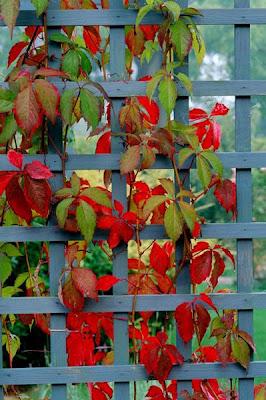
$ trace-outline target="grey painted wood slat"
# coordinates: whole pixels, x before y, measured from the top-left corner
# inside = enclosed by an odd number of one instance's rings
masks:
[[[66,320],[65,315],[59,314],[60,315],[51,314],[50,329],[51,329],[50,340],[50,362],[53,367],[67,367],[66,350]],[[58,284],[62,269],[65,265],[64,248],[64,243],[60,242],[49,243],[49,266],[50,294],[53,296],[57,296],[58,288]],[[48,136],[52,138],[53,142],[49,141],[48,150],[52,154],[56,153],[56,149],[63,149],[62,138],[62,121],[58,118],[55,125],[48,123]],[[54,42],[49,42],[48,49],[50,55],[52,54],[57,56],[49,60],[49,66],[55,68],[60,68],[61,50],[61,46]],[[67,400],[67,386],[59,382],[58,384],[52,385],[51,400]],[[53,189],[54,191],[63,186],[63,182],[62,165],[60,170],[53,179]],[[60,4],[60,0],[50,0],[48,9],[55,10],[59,8]],[[55,210],[53,210],[49,223],[56,224]],[[55,28],[48,28],[48,36],[59,30]],[[55,143],[56,148],[53,147]]]
[[[191,283],[188,262],[183,267],[178,276],[176,280],[176,292],[179,294],[189,294],[191,291]],[[188,124],[189,104],[189,98],[178,98],[175,106],[174,115],[175,119],[184,123]],[[184,357],[184,359],[190,359],[192,351],[192,343],[184,343],[184,342],[177,332],[176,344],[178,349]],[[178,242],[176,248],[176,268],[178,268],[179,264],[183,257],[184,242]],[[183,390],[191,391],[191,382],[187,381],[182,381],[178,380],[178,395],[180,396]],[[181,179],[185,178],[185,186],[189,189],[190,178],[190,174],[189,170],[185,170],[180,173]],[[187,57],[183,66],[178,69],[179,72],[184,73],[189,76],[189,61],[188,57]],[[188,0],[177,1],[183,7],[188,7]],[[178,192],[178,186],[177,189]]]
[[[86,25],[94,25],[117,26],[132,25],[135,23],[136,15],[136,11],[123,9],[116,8],[118,9],[108,10],[50,10],[48,13],[48,26],[59,26],[63,25],[68,26],[75,25],[79,26]],[[241,8],[239,9],[202,9],[203,16],[195,17],[195,22],[200,25],[232,25],[236,24],[240,25],[253,24],[266,24],[266,8],[254,8],[250,9],[246,8]],[[17,26],[38,25],[42,25],[41,19],[36,17],[36,14],[34,10],[21,10],[16,24]],[[155,13],[151,13],[143,19],[143,24],[148,25],[161,23],[162,17]],[[0,26],[4,25],[3,21],[0,21]]]
[[[98,154],[94,155],[90,154],[86,155],[69,155],[66,164],[66,171],[77,170],[102,170],[106,169],[119,171],[121,154],[119,153],[113,154]],[[236,168],[244,170],[244,169],[257,168],[266,168],[266,152],[222,152],[220,153],[216,153],[221,160],[225,168]],[[61,161],[58,155],[49,154],[45,156],[39,155],[27,155],[24,157],[25,163],[29,163],[35,160],[39,160],[49,167],[54,172],[61,172]],[[172,167],[170,160],[162,156],[157,156],[155,164],[150,169],[171,169]],[[8,161],[6,155],[0,154],[0,169],[6,171],[12,171],[17,170]],[[191,165],[191,158],[190,158],[181,166],[184,170]],[[191,168],[195,168],[195,164],[193,164]]]
[[[237,151],[251,151],[251,101],[250,97],[246,97],[242,98],[236,97],[235,102],[235,142]],[[252,239],[237,239],[237,282],[238,292],[251,292],[253,288],[253,256]],[[234,31],[235,35],[235,79],[250,79],[250,25],[241,26],[236,24]],[[252,181],[251,170],[237,170],[236,171],[237,195],[237,209],[238,213],[237,218],[237,222],[248,222],[252,221]],[[248,400],[254,398],[254,379],[239,379],[239,396],[240,400]],[[238,312],[238,321],[240,329],[247,331],[251,336],[253,333],[253,313],[250,309]],[[250,0],[234,0],[236,14],[240,7],[250,7]]]
[[[19,314],[24,313],[42,313],[65,314],[69,311],[61,304],[56,296],[48,297],[26,297],[0,298],[0,312]],[[212,294],[210,296],[218,309],[227,309],[231,308],[233,303],[235,309],[243,310],[258,309],[266,309],[266,292],[242,293]],[[180,294],[166,295],[162,294],[158,295],[139,295],[137,298],[136,311],[149,311],[155,308],[158,311],[174,311],[178,305],[185,301],[192,301],[195,295],[181,293]],[[127,313],[132,310],[132,303],[135,298],[131,295],[116,295],[110,296],[104,295],[99,297],[99,302],[87,300],[85,306],[84,311],[91,312],[112,312]]]
[[[31,227],[12,226],[8,227],[0,227],[0,241],[16,242],[23,241],[39,241],[62,242],[70,240],[82,240],[81,235],[61,230],[57,226],[39,227]],[[249,223],[220,223],[204,224],[202,227],[202,238],[210,239],[227,238],[234,239],[238,238],[247,239],[253,238],[254,239],[265,238],[266,234],[266,222],[251,222]],[[140,237],[142,240],[167,239],[167,237],[163,225],[150,225],[140,232]],[[97,230],[95,236],[95,240],[106,240],[108,236],[104,231]]]
[[[266,96],[266,80],[256,80],[250,81],[242,79],[240,80],[216,81],[193,81],[193,96],[239,96],[243,97],[248,96]],[[119,81],[99,82],[110,98],[122,98],[132,96],[146,95],[146,83],[133,81],[126,82],[123,80],[117,80]],[[76,83],[70,82],[63,83],[61,82],[56,82],[59,90],[61,91],[65,88],[75,88],[77,87]],[[188,97],[186,90],[177,83],[177,87],[180,97]],[[0,81],[0,87],[7,87],[6,83]],[[97,89],[90,87],[93,92],[98,93]]]
[[[114,365],[121,365],[124,369],[124,365],[129,363],[129,347],[128,324],[128,314],[124,313],[114,313]],[[110,75],[120,80],[124,79],[125,63],[125,41],[124,26],[122,27],[110,27]],[[113,289],[114,295],[127,295],[128,291],[128,286],[127,282],[128,274],[127,246],[123,244],[113,250],[113,274],[123,280]],[[121,176],[119,170],[112,171],[112,199],[120,201],[123,204],[125,211],[127,208],[126,178]],[[114,398],[117,400],[125,400],[130,398],[130,386],[129,382],[120,382],[114,384]],[[120,127],[118,117],[122,103],[120,99],[115,99],[113,102],[113,107],[111,115],[111,128],[114,133],[120,131]],[[112,137],[111,141],[112,153],[119,153],[123,151],[123,145],[119,137]],[[122,13],[123,5],[122,0],[113,0],[110,4],[110,8],[118,8],[118,14]]]
[[[88,380],[100,382],[113,381],[124,383],[131,381],[147,380],[147,375],[143,365],[116,365],[114,366],[69,367],[27,368],[2,369],[0,377],[0,384],[13,384],[14,382],[18,385],[41,384],[45,384],[49,383],[56,384],[78,383],[87,382]],[[200,363],[198,364],[186,363],[182,366],[175,366],[169,375],[169,379],[185,380],[215,378],[219,379],[226,378],[236,378],[251,379],[254,377],[266,377],[266,361],[257,361],[251,362],[248,371],[246,371],[238,365],[230,363],[225,367],[219,363]],[[123,399],[128,400],[129,397]],[[119,399],[116,396],[115,400]]]

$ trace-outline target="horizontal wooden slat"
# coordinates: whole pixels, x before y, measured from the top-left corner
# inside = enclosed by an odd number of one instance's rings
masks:
[[[57,226],[30,227],[12,226],[5,227],[0,227],[0,241],[13,242],[26,241],[30,241],[34,242],[39,241],[62,242],[72,240],[82,240],[81,235],[59,229]],[[259,222],[255,223],[220,223],[204,224],[202,227],[202,238],[210,239],[215,238],[221,238],[235,239],[239,238],[246,239],[257,239],[266,237],[266,222]],[[163,239],[168,240],[163,225],[150,225],[140,232],[140,238],[143,240]],[[94,240],[103,240],[107,239],[107,233],[104,231],[97,230],[94,236]]]
[[[135,10],[118,10],[114,9],[110,10],[48,10],[47,20],[48,26],[52,27],[61,25],[68,26],[74,25],[78,26],[87,25],[122,26],[135,24],[136,14],[137,14]],[[241,8],[239,9],[202,9],[203,16],[194,17],[195,22],[200,25],[229,25],[262,24],[266,23],[266,8],[250,9]],[[42,20],[36,17],[36,14],[34,10],[21,10],[16,23],[17,26],[38,25],[42,25]],[[142,20],[143,25],[158,24],[162,22],[162,17],[158,14],[152,12]],[[4,26],[3,21],[0,21],[0,25]]]
[[[63,314],[69,312],[60,302],[57,297],[12,297],[10,298],[0,298],[0,313],[12,313],[17,314],[28,313],[44,313]],[[218,309],[227,309],[232,307],[239,310],[262,309],[266,309],[266,293],[243,293],[211,294],[210,296]],[[192,301],[195,296],[190,294],[162,294],[158,295],[141,295],[137,296],[135,311],[151,311],[156,309],[156,311],[174,311],[178,305],[186,301]],[[134,296],[130,295],[116,295],[110,296],[104,295],[99,297],[99,301],[87,300],[84,311],[89,312],[131,312]]]
[[[0,384],[14,384],[18,385],[41,384],[55,384],[59,383],[64,384],[70,383],[95,382],[110,382],[114,381],[119,382],[123,382],[145,380],[149,379],[143,365],[118,365],[116,366],[102,366],[80,367],[58,367],[22,369],[17,368],[1,370],[0,380]],[[169,379],[184,380],[214,378],[239,378],[262,377],[266,376],[266,362],[251,362],[247,371],[235,364],[228,364],[226,368],[219,363],[204,363],[194,364],[186,363],[182,366],[175,366],[169,375]]]
[[[66,170],[72,171],[73,170],[103,170],[107,169],[112,170],[119,170],[120,166],[119,166],[121,155],[119,154],[108,154],[74,155],[70,154],[66,162]],[[244,152],[222,152],[217,154],[221,160],[225,168],[236,168],[240,169],[259,168],[266,168],[266,152],[250,152],[252,153]],[[54,172],[60,172],[62,169],[61,161],[59,156],[50,154],[45,156],[39,155],[24,155],[24,164],[31,162],[34,160],[39,160],[45,164]],[[156,162],[150,169],[171,169],[172,165],[169,159],[161,156],[157,156]],[[6,155],[0,154],[0,169],[6,171],[15,171],[18,170],[8,162]],[[191,159],[188,159],[182,166],[182,170],[191,166]]]
[[[193,96],[266,96],[266,80],[255,80],[251,81],[245,80],[229,80],[227,81],[193,81]],[[146,82],[126,81],[118,81],[103,82],[99,82],[102,87],[110,98],[121,98],[133,96],[146,95]],[[55,82],[59,90],[62,91],[66,88],[79,88],[75,82],[68,82],[64,83],[60,82]],[[178,84],[177,85],[179,96],[184,97],[188,96],[186,90]],[[97,89],[90,86],[90,89],[96,93],[100,93]],[[6,83],[0,81],[0,87],[7,87]]]

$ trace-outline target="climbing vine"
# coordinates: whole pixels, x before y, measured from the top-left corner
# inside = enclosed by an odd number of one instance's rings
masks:
[[[194,51],[198,63],[202,62],[205,52],[204,42],[193,18],[201,13],[194,8],[182,8],[176,1],[146,0],[144,7],[125,1],[125,7],[136,8],[136,24],[125,28],[126,59],[125,66],[128,81],[134,78],[134,63],[150,63],[156,54],[161,54],[161,65],[154,74],[143,76],[138,80],[146,83],[146,95],[127,97],[116,116],[111,101],[95,77],[94,71],[101,75],[103,80],[111,80],[108,70],[110,37],[107,29],[103,32],[97,26],[65,27],[47,37],[46,12],[48,1],[32,0],[38,16],[43,17],[43,26],[25,28],[22,40],[14,44],[9,53],[6,86],[0,87],[0,149],[15,170],[0,173],[0,209],[2,226],[48,224],[54,205],[59,228],[71,232],[80,232],[84,240],[69,242],[66,246],[66,265],[62,267],[58,295],[60,300],[70,311],[67,315],[67,348],[69,365],[74,366],[105,364],[113,364],[113,313],[84,313],[85,298],[97,301],[102,293],[111,293],[113,286],[121,284],[121,279],[111,274],[100,274],[84,265],[90,242],[96,243],[111,262],[117,251],[125,251],[124,243],[130,244],[131,254],[128,260],[128,292],[133,298],[129,322],[130,354],[132,362],[144,364],[148,376],[159,381],[149,387],[145,399],[177,399],[177,382],[168,380],[173,365],[181,365],[185,362],[237,362],[247,370],[254,346],[252,338],[238,327],[237,311],[231,310],[218,310],[209,295],[215,292],[226,265],[236,268],[233,254],[227,247],[201,239],[201,229],[205,222],[197,205],[211,194],[219,206],[236,219],[236,186],[233,180],[224,177],[223,166],[217,153],[221,144],[222,132],[218,120],[230,112],[226,105],[217,102],[210,110],[195,108],[189,110],[189,124],[176,120],[177,99],[180,93],[192,94],[192,82],[180,68],[186,65],[189,52]],[[104,184],[96,186],[75,172],[70,176],[66,173],[67,147],[71,139],[71,126],[81,120],[86,122],[90,137],[97,137],[96,154],[111,153],[111,140],[119,138],[124,148],[120,158],[120,171],[126,178],[128,190],[127,207],[112,197],[111,171],[104,171]],[[43,242],[36,268],[30,266],[27,247],[3,242],[0,246],[2,296],[13,296],[24,292],[28,296],[48,295],[41,274],[43,266],[49,264],[49,251]],[[135,307],[137,295],[173,294],[178,291],[179,275],[184,269],[189,269],[192,289],[194,296],[192,301],[178,304],[174,313],[166,313],[154,324],[156,310],[137,313]],[[192,380],[193,393],[182,392],[183,399],[237,399],[236,388],[232,385],[225,389],[216,379]],[[53,175],[48,167],[39,161],[23,162],[26,154],[46,154],[49,146],[62,160],[64,184],[60,189],[53,191],[51,185]],[[4,328],[3,343],[9,356],[9,367],[20,347],[20,338],[12,332],[15,316],[5,314],[2,318]],[[147,183],[143,171],[154,168],[160,156],[169,161],[174,173],[173,177],[159,178],[154,186]],[[0,13],[12,35],[19,9],[19,0],[0,1]],[[185,344],[193,340],[195,344],[190,360],[185,360],[181,350],[168,340],[174,318],[176,322],[177,333]],[[162,224],[165,230],[165,242],[154,240],[147,243],[140,238],[147,225]],[[109,383],[88,383],[92,399],[111,399],[114,391]],[[49,334],[49,315],[39,314],[18,317],[26,325],[36,324],[44,333]],[[62,9],[96,9],[97,5],[91,0],[61,0]],[[12,257],[26,257],[28,270],[19,274],[11,285]],[[63,129],[63,147],[59,149],[50,133],[57,119],[61,121]],[[49,66],[55,56],[48,52],[48,41],[61,47],[60,69]],[[156,26],[142,25],[143,20],[150,11],[162,14],[163,22]],[[198,184],[196,190],[188,183],[191,169],[196,170]],[[107,240],[95,241],[95,229],[107,232]],[[121,132],[111,132],[111,118],[118,118]],[[261,399],[266,387],[262,384],[255,389],[256,398]],[[176,246],[182,246],[183,252],[180,260],[175,259]],[[54,78],[61,79],[63,90],[59,93]],[[109,8],[109,2],[101,0],[102,9]],[[205,345],[208,334],[212,339],[213,345]],[[134,399],[138,398],[135,384]]]

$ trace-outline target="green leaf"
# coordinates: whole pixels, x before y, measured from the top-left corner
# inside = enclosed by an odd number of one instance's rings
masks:
[[[96,225],[96,215],[92,207],[84,201],[80,201],[80,203],[77,208],[76,212],[77,222],[81,232],[84,237],[85,240],[89,242],[92,240],[94,233]]]
[[[96,203],[109,208],[112,208],[112,204],[111,200],[108,196],[106,192],[96,187],[92,187],[86,189],[81,192],[81,196],[84,196],[89,198],[96,202]]]
[[[175,48],[176,53],[178,58],[181,62],[183,62],[185,57],[187,56],[190,50],[192,43],[192,35],[190,31],[185,22],[179,19],[176,23],[170,25],[170,30],[172,42]]]
[[[91,73],[92,69],[92,65],[88,55],[88,52],[84,52],[82,49],[78,49],[79,55],[80,55],[81,63],[81,67],[84,72],[88,75]]]
[[[82,88],[80,92],[81,112],[85,120],[89,123],[93,130],[94,129],[95,129],[99,123],[100,117],[100,103],[98,97],[95,95],[90,91],[86,89]]]
[[[0,12],[1,16],[8,27],[9,28],[11,37],[12,37],[13,33],[13,29],[16,23],[17,18],[19,13],[20,1],[21,0],[0,0]]]
[[[203,157],[209,162],[211,166],[217,174],[221,177],[223,174],[223,165],[220,159],[219,158],[213,151],[209,150],[204,150],[206,151],[201,152],[202,157]]]
[[[16,287],[12,286],[7,286],[3,288],[2,289],[2,297],[11,297],[16,294],[20,292],[22,292],[22,290]]]
[[[197,218],[197,214],[193,206],[188,203],[183,201],[179,201],[179,206],[181,210],[181,212],[187,225],[191,232],[193,231]]]
[[[20,273],[16,278],[14,286],[17,288],[21,286],[28,278],[29,277],[29,273],[27,272],[22,272],[24,273]]]
[[[180,15],[181,9],[179,5],[175,1],[171,1],[171,0],[163,3],[163,6],[167,9],[174,19],[176,21],[178,20]]]
[[[171,239],[176,242],[178,240],[182,233],[183,229],[183,219],[181,215],[181,214],[177,208],[176,204],[174,202],[169,205],[169,206],[166,211],[164,217],[164,224],[166,232],[170,239]]]
[[[144,5],[146,6],[141,7],[138,12],[136,19],[136,21],[135,25],[138,26],[147,13],[149,13],[152,9],[153,8],[149,5]]]
[[[72,198],[68,198],[59,202],[59,203],[56,208],[56,214],[59,226],[62,228],[64,228],[64,227],[68,213],[68,210],[74,199]]]
[[[172,180],[168,178],[161,178],[159,180],[161,184],[166,191],[171,197],[173,200],[175,197],[175,188],[174,184]]]
[[[10,243],[4,243],[1,247],[0,251],[3,252],[10,257],[15,257],[20,256],[22,255],[19,250],[16,246]]]
[[[161,71],[157,71],[152,78],[152,79],[147,82],[146,91],[146,93],[149,98],[149,99],[153,99],[152,98],[157,87],[160,81],[163,77],[164,75],[163,71],[159,70]]]
[[[234,358],[243,368],[247,369],[250,361],[250,348],[246,341],[242,339],[242,338],[238,336],[233,334],[232,336],[231,334],[231,340],[232,354]]]
[[[34,6],[36,10],[37,15],[38,17],[45,12],[48,6],[49,0],[31,0],[31,1]]]
[[[122,155],[120,161],[120,170],[121,174],[126,174],[138,168],[140,163],[140,147],[139,145],[129,146],[128,148]]]
[[[182,149],[181,149],[178,154],[179,165],[182,166],[188,158],[192,156],[194,153],[195,152],[191,149],[187,147],[186,147]]]
[[[71,78],[75,80],[79,74],[80,60],[79,53],[75,50],[70,49],[64,56],[62,64],[62,70],[70,75]]]
[[[200,180],[200,181],[204,188],[207,188],[209,185],[211,181],[212,174],[211,173],[210,167],[207,161],[200,155],[198,155],[197,158],[197,163],[196,161],[197,169],[198,176]]]
[[[11,114],[6,117],[3,128],[0,134],[0,144],[6,144],[12,137],[16,132],[17,128],[17,124],[15,119],[14,114]]]
[[[167,200],[166,196],[162,195],[154,195],[147,200],[143,208],[143,215],[144,219],[148,218],[151,212],[158,206]]]
[[[206,50],[204,41],[201,35],[197,29],[198,28],[193,27],[195,28],[191,30],[192,36],[192,45],[198,64],[201,64],[203,60],[206,53]]]
[[[12,272],[12,270],[11,261],[9,257],[5,255],[0,253],[0,280],[1,284],[5,284],[3,283],[8,279]]]
[[[192,94],[192,83],[188,76],[187,75],[182,73],[178,73],[177,76],[178,79],[182,84],[189,94]]]
[[[62,117],[64,121],[67,125],[70,125],[72,122],[72,117],[74,105],[75,95],[75,89],[66,89],[68,90],[64,90],[61,96],[60,103],[60,109]]]
[[[60,43],[66,43],[72,45],[73,45],[73,42],[65,35],[59,32],[55,32],[50,35],[50,40],[53,41]]]
[[[80,179],[78,175],[77,176],[76,172],[73,172],[71,178],[71,187],[73,196],[77,196],[80,190]]]
[[[170,114],[173,110],[175,106],[177,97],[177,90],[175,82],[168,76],[166,77],[160,81],[159,86],[159,99],[168,116],[170,115]]]
[[[16,97],[16,95],[10,90],[0,88],[0,112],[3,113],[8,112],[12,110],[14,106],[14,101]]]
[[[9,332],[6,343],[6,350],[8,353],[12,361],[20,347],[21,344],[20,339],[19,337]]]

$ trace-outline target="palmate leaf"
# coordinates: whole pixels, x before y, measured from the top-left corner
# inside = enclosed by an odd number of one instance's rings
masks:
[[[56,208],[56,215],[58,223],[61,228],[65,228],[64,227],[68,213],[68,210],[74,199],[72,198],[68,198],[59,202],[59,203]]]
[[[72,121],[73,110],[74,106],[75,96],[75,89],[66,89],[68,90],[64,90],[61,96],[60,101],[60,109],[63,120],[66,124],[70,125]]]

